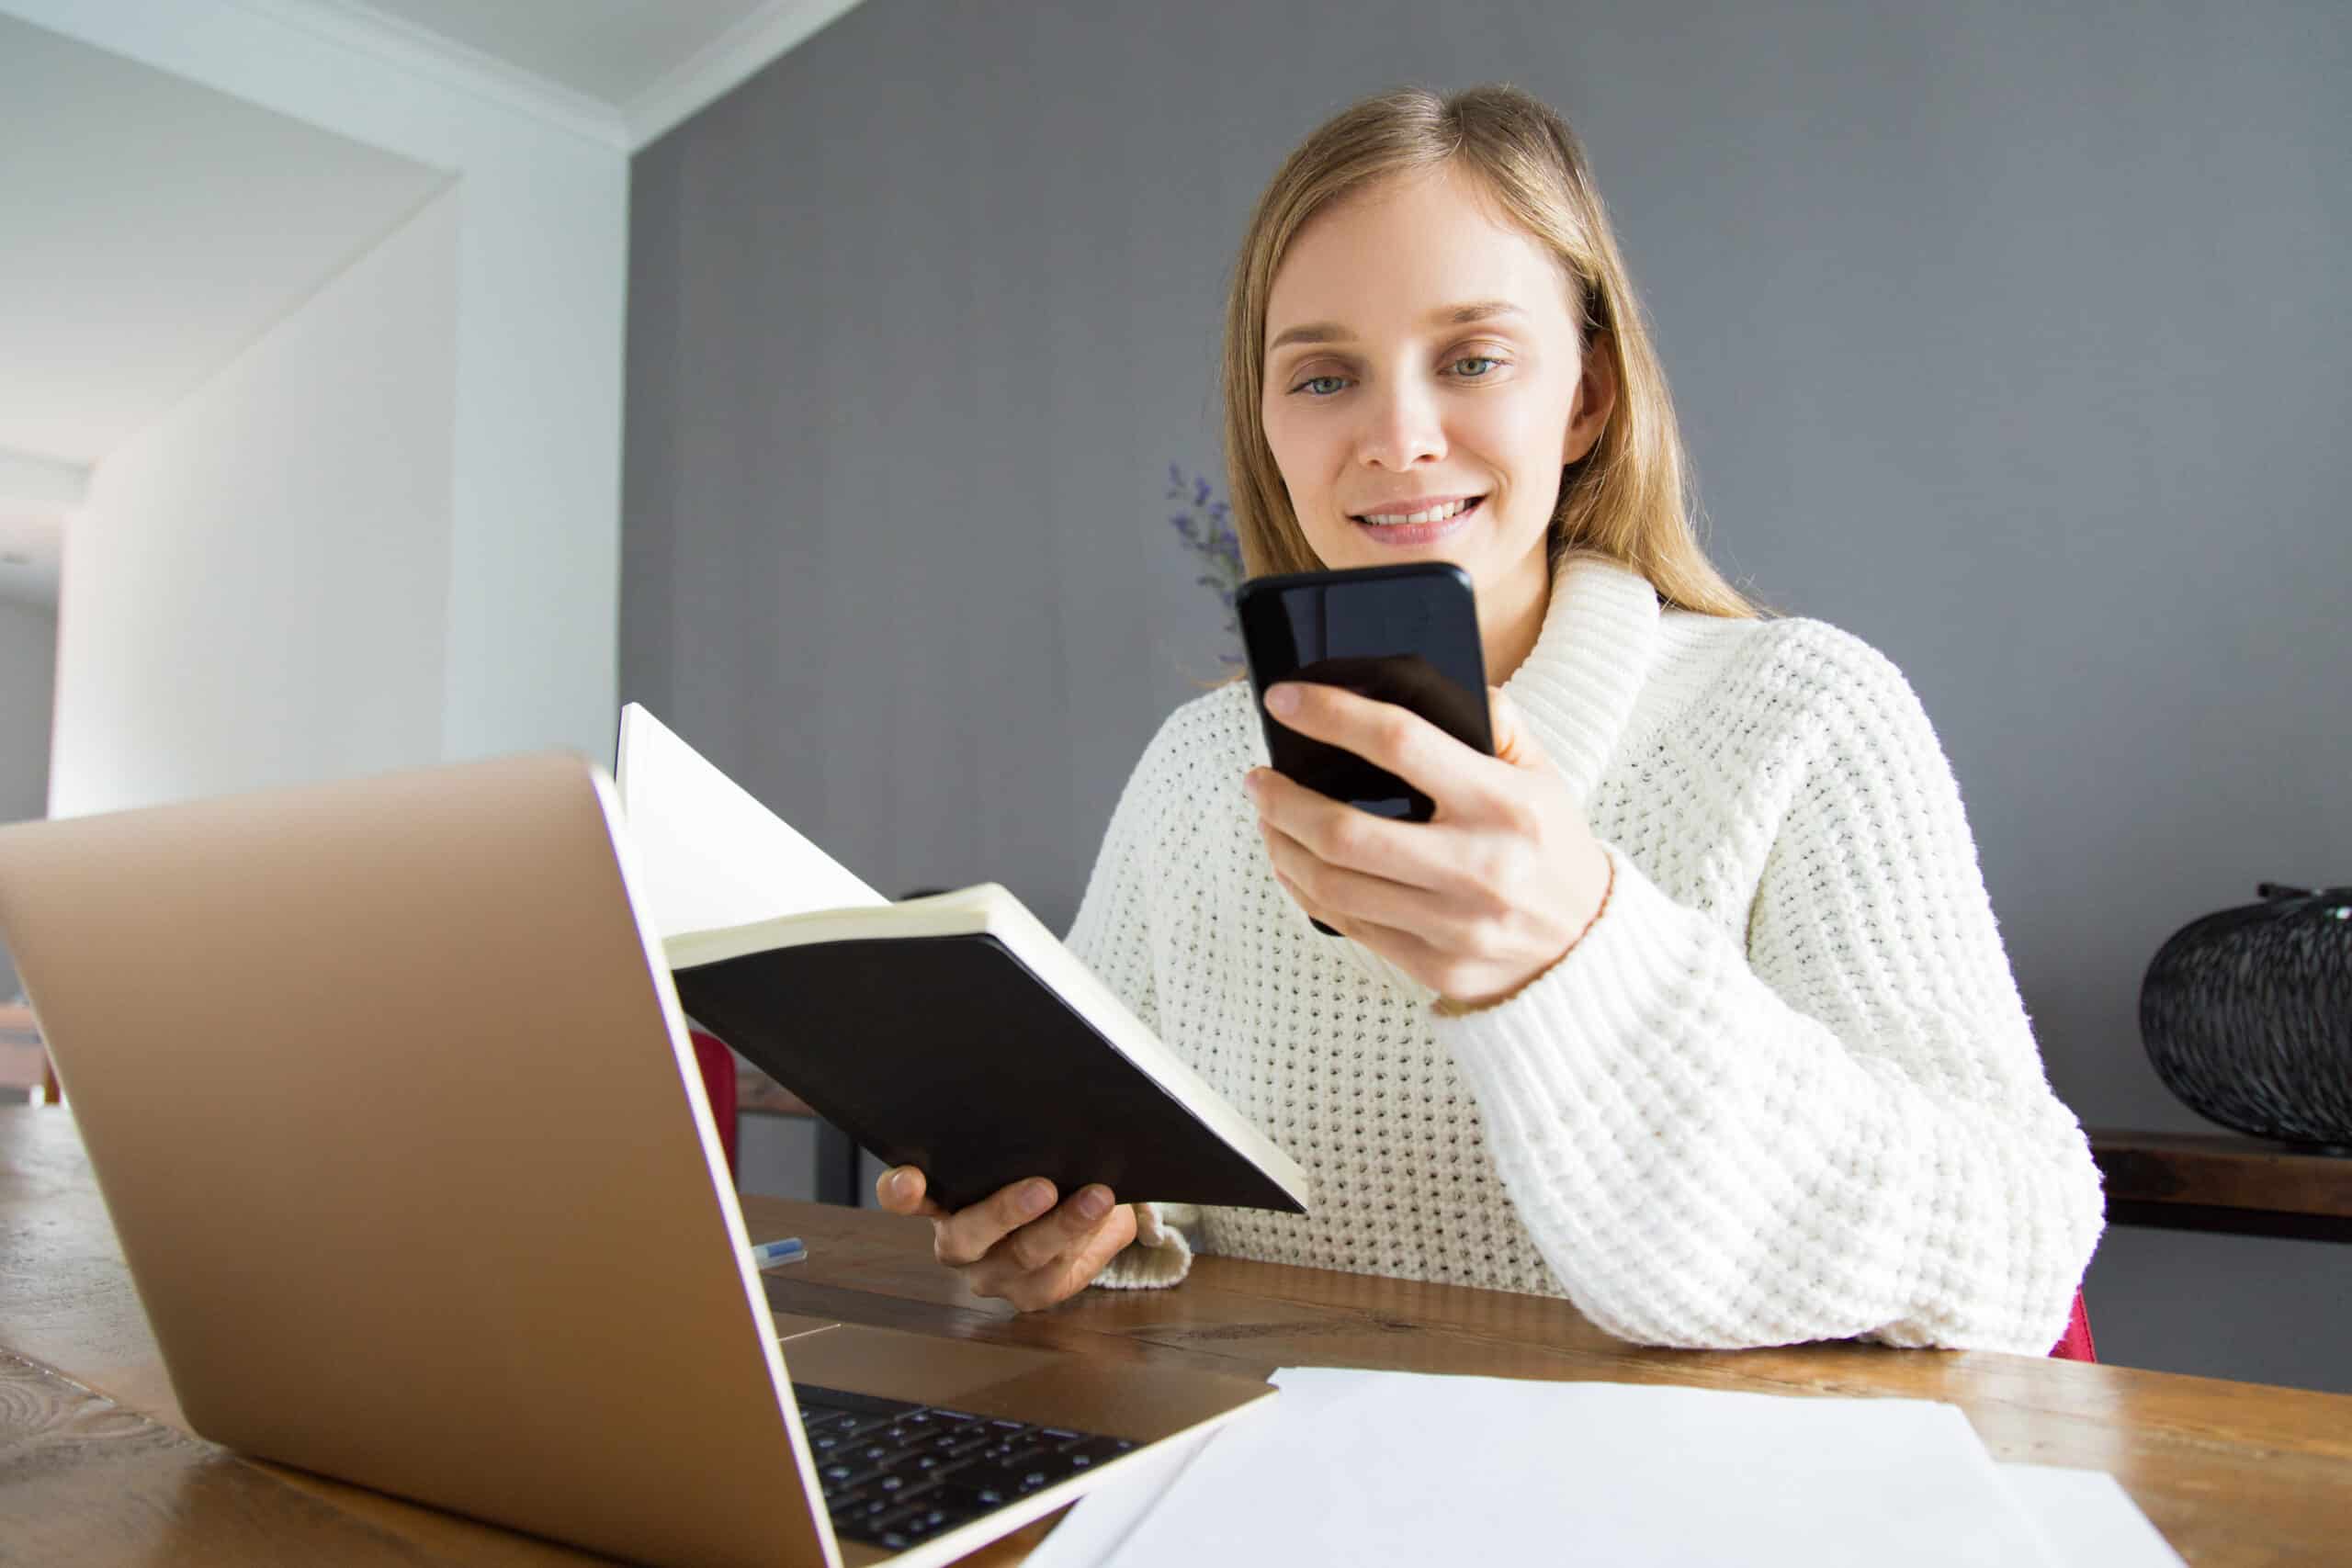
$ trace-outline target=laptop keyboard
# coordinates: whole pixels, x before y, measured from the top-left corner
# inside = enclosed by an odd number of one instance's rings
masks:
[[[1136,1445],[1125,1439],[797,1383],[793,1390],[816,1461],[825,1503],[838,1535],[892,1550],[908,1548],[1129,1451]]]

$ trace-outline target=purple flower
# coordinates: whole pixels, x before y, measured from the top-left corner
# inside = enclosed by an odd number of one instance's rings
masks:
[[[1202,558],[1211,570],[1195,580],[1215,593],[1225,613],[1224,625],[1227,635],[1238,644],[1239,633],[1235,602],[1245,574],[1241,543],[1231,523],[1231,504],[1216,498],[1212,482],[1204,475],[1188,479],[1180,464],[1170,463],[1168,499],[1183,501],[1187,509],[1169,518],[1186,548]],[[1238,651],[1222,652],[1221,661],[1229,665],[1242,662]]]

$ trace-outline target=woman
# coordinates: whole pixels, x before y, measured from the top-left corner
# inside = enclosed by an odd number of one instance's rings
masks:
[[[1688,525],[1679,441],[1661,372],[1581,153],[1559,118],[1521,92],[1488,86],[1444,98],[1413,90],[1365,100],[1318,129],[1281,168],[1253,213],[1228,299],[1224,378],[1235,518],[1252,573],[1443,558],[1474,579],[1499,755],[1481,757],[1403,710],[1324,686],[1274,688],[1266,700],[1281,721],[1403,774],[1438,804],[1427,824],[1377,819],[1272,774],[1247,687],[1225,686],[1180,708],[1147,750],[1116,809],[1069,942],[1210,1084],[1298,1160],[1314,1181],[1313,1215],[1124,1206],[1100,1186],[1064,1197],[1035,1179],[953,1215],[928,1202],[918,1169],[885,1173],[883,1206],[934,1218],[938,1255],[979,1292],[1037,1309],[1088,1286],[1171,1285],[1193,1250],[1566,1295],[1606,1331],[1647,1344],[1731,1348],[1837,1337],[2042,1353],[2058,1338],[2104,1220],[2099,1180],[2079,1125],[2052,1093],[2002,949],[1953,777],[1923,710],[1895,667],[1853,637],[1814,620],[1761,618],[1707,563]]]

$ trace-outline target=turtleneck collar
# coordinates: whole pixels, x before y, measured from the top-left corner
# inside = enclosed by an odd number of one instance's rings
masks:
[[[1657,652],[1660,610],[1656,590],[1642,575],[1612,560],[1581,555],[1566,561],[1557,572],[1535,647],[1502,688],[1527,719],[1579,804],[1585,803],[1622,737]]]

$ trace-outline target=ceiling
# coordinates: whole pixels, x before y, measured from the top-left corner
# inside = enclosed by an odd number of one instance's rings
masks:
[[[5,15],[0,15],[0,598],[55,604],[64,521],[90,465],[166,411],[406,219],[447,183],[447,174]],[[854,0],[243,0],[240,3],[417,71],[454,80],[622,150],[643,144],[857,4]]]
[[[89,464],[162,412],[324,282],[366,252],[447,181],[443,173],[22,22],[0,16],[0,448],[66,463]]]
[[[766,0],[503,0],[487,6],[480,0],[369,0],[365,9],[404,22],[613,106],[625,104],[692,59],[697,51],[766,6]],[[357,11],[363,7],[338,0],[338,8]]]
[[[86,467],[168,409],[323,283],[365,253],[447,181],[442,173],[8,17],[0,17],[0,469],[64,471]],[[0,595],[54,602],[63,513],[54,497],[0,488]]]
[[[355,47],[489,91],[580,133],[629,151],[642,146],[857,5],[860,0],[236,0],[308,30],[326,32]]]

